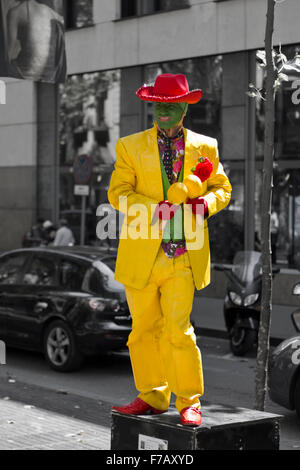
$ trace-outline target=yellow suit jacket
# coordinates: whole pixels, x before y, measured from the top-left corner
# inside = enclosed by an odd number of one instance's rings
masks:
[[[153,237],[152,231],[156,228],[151,226],[153,212],[157,204],[164,199],[160,160],[157,138],[157,128],[155,123],[154,128],[119,139],[117,143],[117,157],[108,192],[108,198],[110,203],[115,209],[125,213],[125,217],[120,238],[115,275],[116,280],[125,285],[139,289],[145,287],[149,279],[162,239],[162,231],[157,231]],[[185,145],[184,178],[192,173],[191,169],[196,165],[200,156],[206,157],[213,163],[213,173],[205,183],[205,191],[203,196],[208,204],[209,218],[227,206],[230,201],[232,188],[219,160],[217,140],[184,129]],[[210,253],[207,220],[201,223],[196,222],[188,204],[184,213],[185,226],[197,231],[198,239],[200,244],[187,244],[189,257],[196,289],[201,290],[210,283]],[[142,236],[136,236],[137,224]],[[136,208],[140,211],[141,217],[136,216]],[[186,239],[191,239],[192,235],[185,233]],[[189,224],[188,217],[192,218],[193,226]]]

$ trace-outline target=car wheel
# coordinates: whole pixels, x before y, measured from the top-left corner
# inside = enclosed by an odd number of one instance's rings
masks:
[[[257,340],[257,335],[256,331],[244,328],[239,328],[238,326],[234,326],[230,333],[230,345],[232,353],[237,356],[243,356],[252,349]]]
[[[300,376],[299,376],[296,383],[294,394],[294,399],[295,407],[299,420],[300,418]]]
[[[58,320],[51,323],[46,329],[44,337],[44,352],[47,362],[54,370],[62,372],[67,372],[76,370],[80,368],[83,362],[83,356],[76,345],[75,337],[70,327],[65,322]]]

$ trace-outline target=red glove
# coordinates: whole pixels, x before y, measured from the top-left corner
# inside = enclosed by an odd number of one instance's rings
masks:
[[[158,217],[161,220],[167,221],[172,219],[177,211],[180,207],[180,205],[176,206],[167,201],[168,200],[159,202],[157,206],[154,214],[153,221],[156,221]],[[172,210],[169,209],[172,207]]]
[[[190,204],[192,206],[192,210],[193,214],[202,213],[203,213],[205,219],[206,218],[207,218],[209,214],[208,209],[208,205],[207,201],[203,198],[201,197],[197,197],[199,198],[192,199],[188,199],[186,202],[186,204]]]

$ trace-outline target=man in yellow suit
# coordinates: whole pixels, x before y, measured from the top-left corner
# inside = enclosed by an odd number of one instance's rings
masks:
[[[176,407],[180,414],[182,425],[197,426],[201,425],[201,405],[199,399],[204,391],[201,356],[190,320],[195,288],[200,291],[210,283],[210,256],[207,220],[229,204],[232,188],[219,160],[217,140],[184,129],[183,122],[189,104],[197,103],[202,97],[202,90],[190,91],[185,75],[162,74],[157,77],[154,86],[144,86],[137,91],[137,96],[144,101],[154,102],[155,123],[152,129],[119,139],[117,146],[117,158],[108,193],[110,204],[125,214],[118,252],[115,275],[116,280],[124,284],[128,303],[132,318],[132,331],[129,337],[128,344],[135,382],[139,395],[132,403],[112,409],[125,414],[159,414],[168,411],[172,391],[176,396]],[[170,186],[183,181],[201,167],[200,160],[211,169],[202,179],[202,189],[200,197],[190,197],[181,205],[173,205],[167,200]]]

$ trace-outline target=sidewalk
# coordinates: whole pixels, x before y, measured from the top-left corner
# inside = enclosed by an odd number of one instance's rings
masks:
[[[49,411],[42,410],[33,406],[13,401],[7,398],[0,399],[0,450],[110,450],[110,429],[106,427],[83,421]]]

